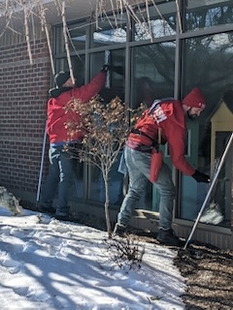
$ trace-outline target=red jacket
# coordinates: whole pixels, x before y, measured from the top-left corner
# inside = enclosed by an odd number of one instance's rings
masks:
[[[191,175],[196,171],[187,161],[184,156],[185,152],[186,140],[186,127],[185,114],[181,102],[171,98],[158,101],[159,103],[151,105],[151,108],[147,109],[134,127],[136,129],[146,134],[146,135],[131,133],[129,136],[127,143],[128,146],[133,148],[140,144],[150,146],[153,144],[153,141],[157,142],[157,137],[158,127],[160,127],[162,136],[163,142],[164,143],[168,142],[170,157],[171,155],[171,160],[174,166],[183,173],[187,175]]]
[[[78,114],[70,110],[65,114],[65,107],[69,101],[73,98],[79,99],[84,103],[86,103],[102,89],[105,83],[106,77],[106,73],[100,71],[89,83],[79,88],[56,88],[50,91],[52,98],[48,100],[47,113],[47,133],[49,137],[50,143],[64,143],[69,142],[70,138],[65,127],[64,123],[69,120],[74,120],[74,118],[77,123],[79,117]],[[72,137],[72,141],[82,140],[83,136],[82,132],[78,132]]]

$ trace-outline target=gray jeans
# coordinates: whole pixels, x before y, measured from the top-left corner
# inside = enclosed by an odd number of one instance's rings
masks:
[[[129,222],[134,210],[135,206],[139,200],[144,191],[148,181],[150,173],[151,154],[134,150],[126,146],[125,147],[124,152],[125,160],[127,167],[129,175],[129,187],[128,192],[125,197],[122,203],[118,217],[118,223],[122,225],[127,225]],[[172,224],[173,208],[174,201],[175,195],[175,188],[172,180],[172,176],[170,168],[163,162],[157,182],[154,183],[159,192],[160,196],[159,213],[160,213],[159,222],[159,228],[170,229]]]

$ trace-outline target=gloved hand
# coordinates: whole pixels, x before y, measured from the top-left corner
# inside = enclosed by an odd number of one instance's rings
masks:
[[[105,63],[101,69],[101,72],[103,72],[107,73],[108,72],[110,68],[109,69],[109,65],[106,64]]]
[[[198,171],[197,169],[194,174],[191,176],[198,182],[209,183],[210,181],[210,177],[207,175]]]

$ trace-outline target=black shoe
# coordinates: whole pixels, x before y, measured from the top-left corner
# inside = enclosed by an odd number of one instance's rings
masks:
[[[172,229],[164,230],[165,229],[160,229],[157,237],[157,241],[162,244],[166,245],[175,246],[181,246],[185,243],[175,235]]]
[[[55,214],[55,219],[63,221],[70,221],[71,219],[70,215],[68,214],[61,215],[57,214]]]
[[[127,226],[116,223],[116,224],[113,231],[113,236],[115,236],[124,237],[125,235]]]
[[[51,214],[55,214],[56,213],[56,209],[51,206],[50,207],[42,206],[43,205],[39,206],[38,211],[39,209],[39,212]]]

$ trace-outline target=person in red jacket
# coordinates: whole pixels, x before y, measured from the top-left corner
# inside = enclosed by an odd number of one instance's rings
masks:
[[[68,152],[64,152],[64,146],[79,148],[82,142],[83,136],[82,132],[78,132],[73,135],[71,139],[65,125],[66,122],[75,118],[76,123],[78,115],[70,109],[69,111],[64,110],[67,104],[72,98],[78,99],[85,104],[103,88],[106,80],[106,74],[109,67],[105,64],[100,72],[87,84],[78,88],[72,80],[69,72],[59,72],[54,79],[56,87],[49,91],[51,97],[48,101],[47,110],[47,125],[46,129],[50,144],[49,155],[50,164],[49,168],[49,172],[42,192],[39,209],[41,212],[45,212],[55,214],[55,218],[59,220],[70,220],[68,201],[69,197],[70,189],[74,180],[74,175],[77,168],[77,159],[73,158]],[[56,208],[53,207],[53,202],[56,192],[58,193]]]
[[[129,189],[122,203],[113,234],[123,236],[135,207],[145,189],[148,179],[150,179],[151,167],[152,149],[158,146],[158,133],[160,132],[162,144],[168,143],[170,157],[172,162],[176,169],[187,175],[191,176],[198,182],[204,182],[208,183],[210,180],[208,176],[196,170],[188,163],[185,157],[186,135],[186,115],[191,119],[195,119],[202,112],[206,105],[205,99],[199,88],[195,88],[181,101],[171,98],[167,98],[159,100],[155,100],[150,108],[145,111],[132,130],[128,138],[124,151],[125,161],[129,175]],[[181,245],[181,241],[174,233],[172,229],[172,218],[175,194],[175,188],[172,179],[172,173],[168,166],[163,162],[161,162],[158,178],[154,183],[159,192],[160,196],[159,213],[160,213],[159,224],[159,231],[157,239],[160,243],[170,245]]]

